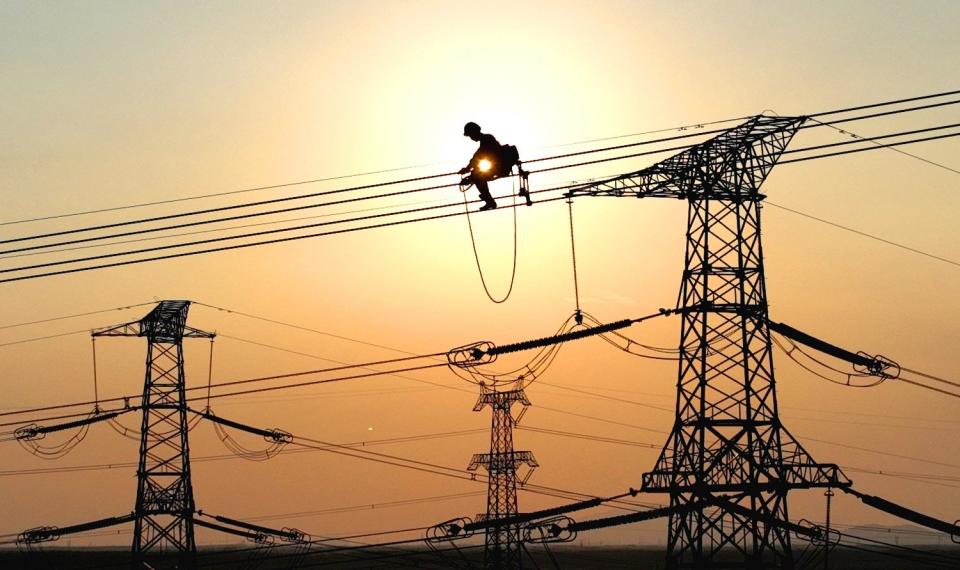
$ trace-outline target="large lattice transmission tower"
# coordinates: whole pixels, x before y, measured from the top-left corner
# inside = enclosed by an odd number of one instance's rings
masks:
[[[482,465],[488,473],[487,512],[476,519],[489,523],[486,529],[484,560],[485,567],[491,569],[516,569],[522,567],[522,542],[520,524],[515,522],[498,523],[503,520],[518,515],[517,493],[518,469],[525,464],[532,470],[538,465],[531,451],[514,451],[513,429],[522,414],[513,415],[513,404],[518,403],[525,407],[531,404],[522,389],[501,391],[483,389],[473,411],[480,411],[489,406],[491,410],[490,448],[488,453],[475,454],[468,467],[468,471],[477,471]],[[531,474],[529,470],[523,481]]]
[[[134,530],[132,550],[135,564],[141,564],[151,552],[175,553],[179,566],[192,566],[196,551],[194,535],[194,518],[195,507],[190,470],[183,348],[184,338],[213,338],[215,334],[186,326],[190,301],[161,301],[144,319],[93,332],[94,337],[118,336],[127,337],[145,337],[147,341],[146,373],[142,401],[142,421],[135,510],[133,514]]]
[[[705,142],[641,171],[589,184],[570,192],[571,196],[673,197],[688,201],[685,261],[678,306],[682,318],[675,423],[668,441],[652,471],[643,475],[643,491],[669,493],[671,510],[668,534],[668,568],[793,568],[790,534],[779,521],[788,521],[787,496],[790,489],[836,486],[844,478],[835,465],[817,464],[782,425],[778,415],[761,242],[761,185],[802,123],[804,118],[758,116]]]

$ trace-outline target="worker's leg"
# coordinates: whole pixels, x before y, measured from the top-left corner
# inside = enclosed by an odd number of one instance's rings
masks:
[[[479,196],[486,204],[480,209],[486,210],[495,208],[498,206],[490,193],[488,183],[486,180],[475,179],[474,182],[479,192]]]

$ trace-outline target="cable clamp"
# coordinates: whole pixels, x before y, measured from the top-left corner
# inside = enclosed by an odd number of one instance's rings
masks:
[[[426,539],[428,543],[443,542],[455,540],[469,537],[473,535],[473,531],[466,530],[467,526],[473,522],[467,517],[460,517],[443,522],[428,528],[426,532]]]
[[[46,434],[40,431],[40,426],[34,423],[29,425],[20,427],[15,430],[14,435],[17,440],[28,440],[43,439]]]
[[[544,543],[565,542],[570,542],[576,539],[577,533],[571,528],[575,521],[569,517],[562,515],[533,523],[524,527],[523,532],[523,536],[524,542],[540,544]]]
[[[495,347],[494,343],[487,341],[482,341],[451,349],[446,355],[448,364],[462,368],[467,368],[490,363],[496,360],[496,355],[490,353]]]
[[[900,365],[894,361],[882,355],[873,355],[860,351],[858,355],[870,360],[869,364],[863,365],[854,364],[854,369],[858,372],[867,374],[879,377],[883,379],[894,379],[899,378],[901,371]]]

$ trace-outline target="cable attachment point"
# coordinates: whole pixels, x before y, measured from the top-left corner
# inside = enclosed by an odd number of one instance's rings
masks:
[[[529,172],[523,170],[521,161],[517,161],[517,166],[520,185],[518,195],[526,199],[526,206],[532,206],[533,204],[530,194],[529,187]]]
[[[428,528],[426,532],[426,539],[428,543],[433,542],[441,542],[467,538],[475,533],[471,530],[465,530],[473,522],[468,518],[464,517],[460,517],[443,522]]]
[[[876,376],[885,379],[894,379],[899,378],[901,371],[900,365],[894,361],[882,355],[871,355],[861,351],[856,354],[862,357],[869,362],[862,364],[854,363],[854,369],[858,372]]]
[[[275,428],[270,430],[270,436],[264,436],[264,439],[269,442],[279,444],[289,444],[293,442],[293,435],[290,433],[280,429]]]
[[[299,529],[291,527],[282,527],[280,537],[286,542],[304,544],[308,543],[312,541],[312,537]]]
[[[59,527],[53,526],[42,526],[26,530],[19,534],[16,540],[18,544],[33,544],[43,542],[54,541],[60,539]]]
[[[27,441],[39,439],[43,439],[46,435],[46,433],[41,431],[40,426],[34,423],[29,425],[20,427],[15,430],[14,435],[17,440],[27,440]],[[25,532],[30,532],[35,529],[30,530]],[[47,528],[46,526],[41,528]]]
[[[570,517],[564,516],[558,516],[524,526],[523,533],[524,542],[541,544],[543,543],[570,542],[576,539],[577,533],[572,527],[574,521]]]
[[[801,519],[797,524],[808,529],[808,532],[803,533],[798,530],[794,532],[798,538],[807,538],[814,546],[824,546],[831,549],[840,543],[841,534],[834,529],[826,529],[824,526],[813,523],[805,519]]]
[[[452,349],[446,355],[449,364],[455,366],[466,368],[494,362],[497,356],[490,352],[497,347],[492,342],[486,341],[481,341]]]

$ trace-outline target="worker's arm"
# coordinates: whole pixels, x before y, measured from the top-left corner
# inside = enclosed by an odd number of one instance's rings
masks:
[[[473,158],[471,158],[467,165],[460,169],[459,174],[465,174],[477,167],[477,162],[479,162],[479,158],[476,156],[481,153],[478,149],[477,152],[473,153]]]
[[[458,171],[461,175],[477,168],[478,164],[481,159],[494,157],[498,155],[500,145],[494,136],[489,134],[482,134],[480,144],[467,166]]]

